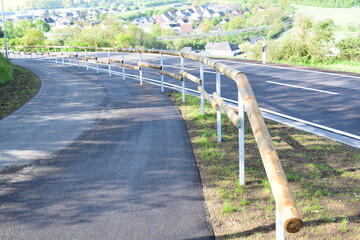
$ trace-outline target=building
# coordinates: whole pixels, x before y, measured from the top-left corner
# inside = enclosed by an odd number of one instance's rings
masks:
[[[240,48],[228,42],[225,41],[223,42],[216,43],[208,42],[205,47],[205,52],[207,55],[216,56],[223,56],[232,57],[240,53]]]

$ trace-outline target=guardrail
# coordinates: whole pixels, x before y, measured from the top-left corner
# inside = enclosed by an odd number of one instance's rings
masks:
[[[150,68],[158,70],[161,77],[160,85],[162,93],[164,90],[164,75],[181,81],[181,87],[174,85],[171,86],[177,90],[181,89],[183,101],[185,101],[185,95],[186,91],[196,91],[185,88],[185,80],[187,79],[199,85],[196,92],[201,95],[201,113],[205,113],[204,103],[205,99],[217,110],[217,127],[218,141],[221,142],[221,112],[225,113],[230,119],[233,124],[238,128],[239,134],[239,180],[241,185],[245,184],[244,132],[244,109],[245,109],[254,135],[256,140],[276,204],[276,233],[277,239],[285,239],[285,230],[289,233],[294,233],[300,231],[303,227],[303,223],[300,217],[299,211],[293,200],[285,174],[258,105],[248,80],[246,74],[220,62],[200,55],[173,51],[150,49],[99,48],[76,47],[66,46],[37,46],[33,47],[20,47],[10,48],[9,54],[17,55],[26,57],[35,55],[36,59],[40,54],[45,60],[45,54],[50,62],[53,58],[57,64],[60,57],[64,66],[65,64],[65,59],[69,59],[66,63],[72,66],[72,59],[76,59],[78,67],[80,67],[80,62],[85,62],[87,70],[89,70],[89,64],[96,64],[97,74],[100,70],[99,65],[108,65],[109,76],[112,76],[111,63],[116,64],[122,69],[122,75],[124,81],[126,76],[125,69],[130,69],[140,71],[138,76],[141,86],[143,83],[143,68]],[[236,82],[238,93],[238,114],[221,98],[221,73]],[[204,64],[216,70],[216,93],[210,94],[205,91],[204,82]],[[164,70],[164,55],[180,57],[181,65],[179,72],[172,72]],[[196,61],[200,63],[200,78],[185,71],[184,58]],[[142,58],[142,54],[160,54],[160,64],[143,62]],[[125,53],[138,53],[139,56],[137,65],[125,64]],[[107,61],[99,60],[99,51],[107,53]],[[111,54],[121,54],[121,60],[111,58]],[[90,50],[96,56],[88,56]],[[86,56],[80,57],[80,53]]]

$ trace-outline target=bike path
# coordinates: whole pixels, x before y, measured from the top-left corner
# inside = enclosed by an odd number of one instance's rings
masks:
[[[32,162],[24,167],[1,173],[0,212],[0,239],[213,239],[213,233],[209,223],[196,164],[184,123],[178,111],[164,95],[160,94],[159,89],[149,85],[139,86],[133,81],[123,81],[118,77],[109,77],[104,74],[89,73],[75,67],[61,66],[39,61],[19,60],[14,63],[24,66],[38,75],[43,81],[42,89],[32,101],[10,116],[0,121],[0,158],[12,164],[21,163]],[[35,160],[31,152],[36,155]]]

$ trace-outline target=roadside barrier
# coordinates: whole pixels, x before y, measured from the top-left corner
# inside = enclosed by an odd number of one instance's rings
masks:
[[[125,81],[126,76],[139,79],[141,86],[144,80],[152,84],[161,85],[161,92],[164,92],[165,86],[182,92],[182,101],[186,100],[185,96],[186,92],[199,94],[201,98],[201,112],[205,115],[205,109],[204,104],[206,99],[217,112],[217,140],[221,143],[221,112],[227,115],[239,132],[239,181],[241,185],[245,185],[244,126],[244,109],[246,111],[266,172],[276,204],[276,240],[285,239],[285,231],[289,233],[295,233],[301,230],[303,226],[299,211],[295,204],[290,192],[289,186],[285,174],[262,115],[246,74],[216,60],[205,57],[197,54],[185,53],[177,51],[173,51],[150,49],[97,48],[76,47],[64,46],[36,46],[34,47],[16,47],[9,51],[15,58],[17,54],[20,57],[29,55],[37,58],[40,52],[43,59],[54,60],[58,64],[58,58],[62,58],[62,64],[65,64],[65,58],[69,60],[66,62],[71,68],[72,64],[72,59],[76,59],[79,67],[81,63],[85,63],[88,71],[90,67],[100,71],[107,71],[111,77],[112,73],[122,76]],[[236,83],[238,96],[237,107],[237,114],[233,109],[221,96],[221,75],[225,75]],[[215,73],[216,85],[216,92],[210,94],[205,91],[205,83],[204,72],[210,73],[203,69],[205,65],[217,71],[211,73]],[[184,59],[192,60],[199,63],[199,77],[185,71]],[[164,65],[164,55],[176,57],[180,57],[180,71],[175,72],[167,69],[177,68],[172,65]],[[157,69],[161,77],[161,81],[143,77],[143,68],[148,68]],[[158,54],[160,57],[160,64],[142,61],[142,54]],[[137,65],[128,64],[125,60],[125,53],[139,53]],[[170,77],[181,81],[181,86],[164,82],[164,76]],[[187,79],[197,84],[197,91],[189,88],[185,88],[186,79]],[[125,69],[130,69],[139,71],[139,75],[126,74]],[[122,72],[115,72],[111,69],[112,63],[116,66],[122,68]],[[101,54],[107,53],[107,58],[104,62],[99,56],[99,50]],[[108,66],[108,70],[102,69],[99,65],[104,66]],[[96,56],[88,56],[89,52]],[[121,59],[116,59],[120,53]],[[96,68],[91,66],[96,64]]]

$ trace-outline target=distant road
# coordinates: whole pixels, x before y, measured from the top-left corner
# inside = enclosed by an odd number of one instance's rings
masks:
[[[231,35],[240,33],[252,31],[266,29],[270,27],[261,27],[259,28],[253,28],[243,29],[235,31],[225,32],[219,32],[206,34],[192,35],[181,36],[167,37],[159,37],[156,39],[161,40],[172,40],[180,38],[183,39],[192,38],[209,37],[214,36],[218,36]]]
[[[309,69],[303,69],[280,66],[275,66],[228,60],[220,60],[224,63],[246,73],[248,77],[258,102],[261,108],[273,113],[298,120],[311,123],[315,126],[319,126],[337,133],[354,136],[357,140],[356,146],[360,146],[360,74],[349,74],[336,71]],[[235,82],[224,76],[222,78],[222,96],[231,100],[237,101],[237,88]],[[215,91],[215,72],[213,69],[206,67],[205,80],[205,89],[211,93]],[[180,71],[180,58],[166,55],[164,62],[166,71]],[[199,63],[185,58],[185,70],[199,77]],[[143,54],[142,59],[147,62],[159,63],[159,55]],[[159,75],[154,70],[144,69],[144,76],[153,79],[159,79]],[[126,54],[126,61],[134,65],[138,60],[138,54]],[[189,81],[186,81],[186,86],[192,89],[196,89],[196,85]],[[166,78],[166,81],[176,85],[180,85],[178,81]],[[121,72],[121,69],[114,68],[115,71]],[[139,72],[133,72],[136,77]],[[127,70],[127,73],[132,72]]]

